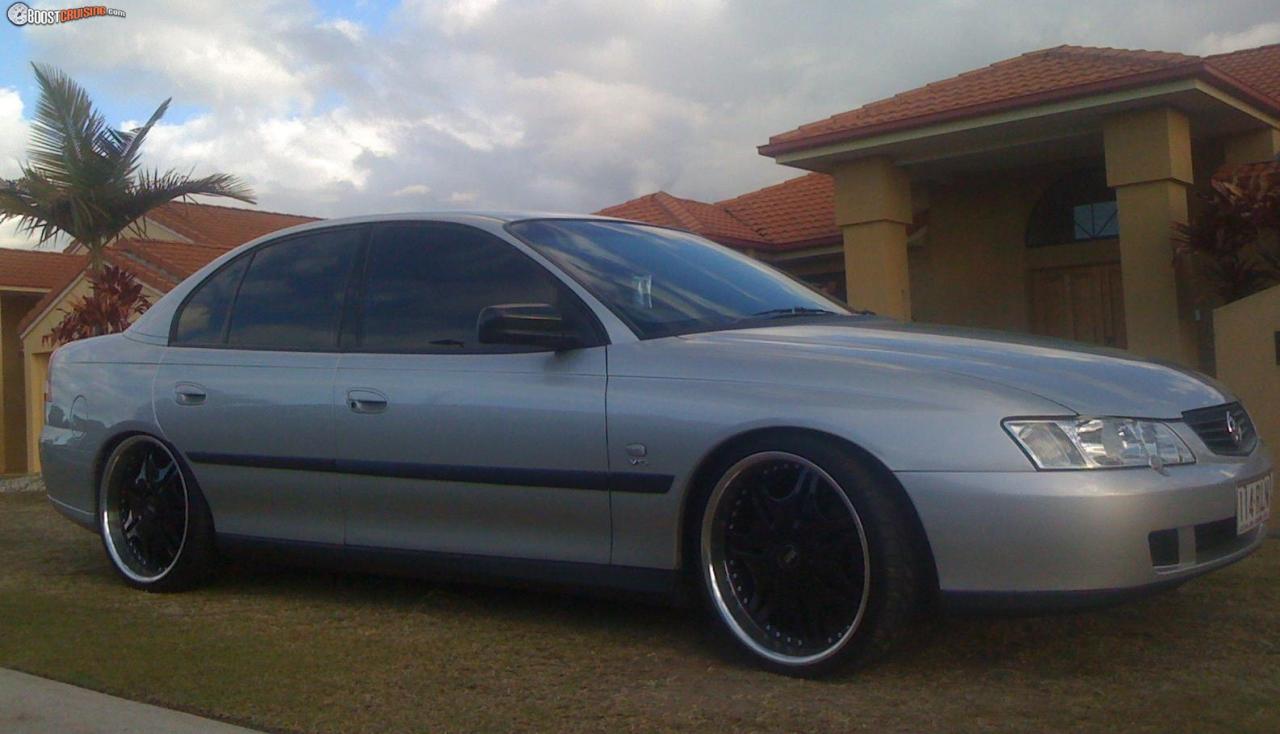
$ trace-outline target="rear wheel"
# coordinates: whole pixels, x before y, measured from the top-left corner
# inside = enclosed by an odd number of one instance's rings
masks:
[[[127,438],[115,447],[107,461],[99,489],[99,528],[108,557],[123,580],[132,587],[153,591],[179,591],[193,586],[208,574],[215,556],[211,516],[203,497],[173,452],[165,444],[151,436],[138,435]]]
[[[818,676],[847,665],[866,662],[885,651],[915,615],[919,593],[919,565],[909,523],[895,493],[837,442],[805,436],[778,435],[763,437],[739,448],[718,465],[717,480],[707,495],[698,530],[698,561],[706,600],[718,624],[736,644],[764,667],[790,675]]]

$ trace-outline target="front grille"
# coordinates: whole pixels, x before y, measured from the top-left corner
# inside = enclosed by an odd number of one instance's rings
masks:
[[[1180,553],[1179,548],[1178,530],[1175,528],[1156,531],[1149,533],[1149,545],[1153,566],[1178,566]]]
[[[1237,401],[1224,405],[1187,411],[1182,414],[1184,422],[1192,429],[1212,452],[1219,455],[1236,456],[1244,456],[1250,454],[1256,446],[1258,438],[1255,429],[1247,413]],[[1234,435],[1229,429],[1232,424],[1238,429]]]
[[[1236,535],[1237,522],[1234,515],[1217,520],[1179,528],[1170,528],[1149,532],[1148,541],[1153,567],[1173,567],[1185,564],[1203,564],[1234,553],[1248,545],[1256,536],[1256,532]],[[1183,557],[1182,551],[1191,552],[1190,542],[1194,538],[1194,556]],[[1187,547],[1183,548],[1179,537],[1180,533],[1186,533]]]
[[[1233,516],[1216,521],[1197,525],[1194,530],[1197,560],[1221,551],[1225,546],[1233,545],[1238,538],[1237,533],[1237,519]]]

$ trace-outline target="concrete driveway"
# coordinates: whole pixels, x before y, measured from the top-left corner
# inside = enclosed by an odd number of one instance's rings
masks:
[[[169,734],[254,734],[250,730],[180,712],[126,700],[89,690],[7,669],[0,669],[0,730],[9,734],[136,734],[158,732]]]

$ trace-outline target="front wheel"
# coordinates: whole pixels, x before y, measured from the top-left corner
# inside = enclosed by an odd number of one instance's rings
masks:
[[[131,586],[150,591],[177,591],[189,588],[205,578],[212,566],[215,555],[212,519],[203,497],[171,449],[155,437],[136,435],[125,439],[113,450],[106,463],[99,489],[98,507],[99,529],[109,560],[122,579]]]
[[[698,533],[698,557],[706,600],[721,628],[760,664],[779,673],[806,677],[822,675],[850,664],[866,662],[885,651],[915,615],[919,594],[919,565],[910,523],[891,488],[887,486],[837,442],[802,436],[773,436],[740,448],[722,462],[719,477],[707,496]]]

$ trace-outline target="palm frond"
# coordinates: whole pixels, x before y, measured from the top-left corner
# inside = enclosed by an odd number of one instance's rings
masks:
[[[148,171],[140,173],[127,201],[119,202],[117,209],[126,220],[119,232],[132,225],[135,232],[144,237],[140,223],[145,213],[167,202],[186,199],[193,196],[205,196],[229,198],[251,204],[257,203],[252,190],[236,177],[228,174],[215,174],[194,179],[186,174],[171,170],[166,172]]]
[[[105,161],[96,149],[97,141],[107,127],[104,118],[95,110],[87,92],[63,72],[47,65],[33,64],[41,94],[31,125],[31,139],[29,145],[30,166],[38,170],[49,179],[63,183],[91,177],[92,173],[101,171]]]
[[[125,132],[112,131],[115,140],[121,144],[120,150],[114,157],[114,163],[121,176],[132,177],[138,170],[141,147],[152,128],[165,114],[171,102],[170,98],[164,101],[153,113],[146,123],[141,127]]]
[[[88,249],[95,270],[101,266],[103,247],[129,228],[139,229],[147,212],[168,202],[193,196],[216,196],[256,203],[252,192],[242,181],[228,174],[215,174],[197,178],[175,171],[140,171],[141,149],[150,132],[168,110],[170,99],[160,104],[144,125],[129,131],[110,129],[83,88],[59,70],[48,65],[32,64],[41,94],[31,125],[28,162],[23,165],[21,177],[13,181],[0,181],[0,222],[17,218],[19,229],[44,244],[64,234]]]

